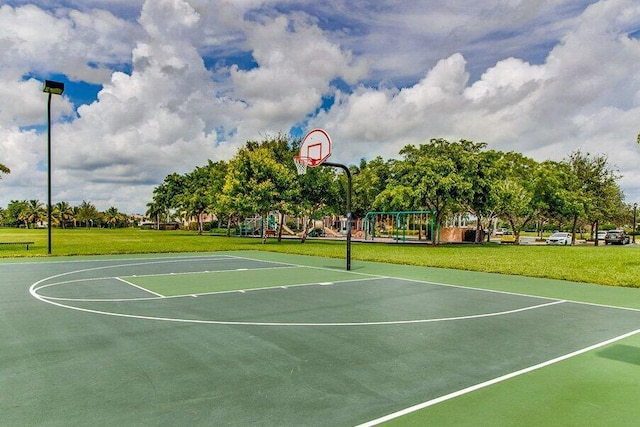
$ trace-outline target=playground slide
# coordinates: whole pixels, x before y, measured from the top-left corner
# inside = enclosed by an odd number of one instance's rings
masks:
[[[324,230],[326,234],[336,237],[337,237],[341,236],[335,231],[328,227],[324,227]]]
[[[283,225],[282,227],[285,232],[291,235],[295,235],[297,234],[293,232],[287,225]]]
[[[325,235],[329,235],[335,237],[341,237],[341,235],[335,231],[328,227],[323,227],[323,232],[324,230]],[[308,235],[313,231],[318,230],[317,228],[313,227],[312,227],[307,230],[307,235]]]

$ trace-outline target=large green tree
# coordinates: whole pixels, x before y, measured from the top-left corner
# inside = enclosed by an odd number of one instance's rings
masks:
[[[584,217],[589,201],[581,190],[580,180],[567,162],[544,161],[537,167],[536,191],[538,195],[539,205],[538,217],[557,221],[559,225],[565,222],[571,224],[572,236],[572,245],[575,245],[577,226],[581,217]]]
[[[498,163],[499,167],[503,169],[505,176],[496,186],[498,201],[498,211],[501,217],[506,218],[510,225],[516,238],[515,243],[519,242],[520,233],[530,222],[536,218],[541,208],[540,205],[539,194],[536,187],[537,183],[538,163],[533,160],[515,152],[509,152],[504,155]]]
[[[207,166],[208,174],[206,192],[205,197],[207,204],[206,210],[210,213],[216,215],[220,223],[226,216],[227,222],[232,218],[228,215],[221,202],[220,202],[228,169],[228,164],[224,161],[212,162],[210,159]],[[229,227],[227,231],[229,232]]]
[[[581,196],[584,200],[584,215],[591,225],[593,235],[597,229],[599,222],[604,220],[615,221],[620,219],[620,215],[624,210],[624,196],[617,182],[619,176],[616,170],[608,164],[607,156],[601,155],[593,156],[589,153],[583,153],[579,150],[570,154],[567,161],[576,177]]]
[[[363,218],[368,212],[380,209],[375,206],[377,197],[384,192],[391,176],[392,161],[384,161],[382,157],[378,156],[368,162],[362,159],[358,168],[353,171],[353,187],[352,210],[355,218]]]
[[[504,153],[492,150],[486,151],[474,150],[471,154],[477,163],[475,173],[469,176],[472,181],[472,195],[467,201],[466,207],[468,212],[476,217],[476,232],[475,241],[479,243],[482,239],[482,233],[484,229],[489,230],[491,226],[491,221],[497,217],[500,202],[498,189],[499,185],[505,178],[504,170],[499,165]]]
[[[21,200],[12,200],[8,205],[5,211],[4,224],[7,226],[18,227],[23,221],[21,215],[22,211],[26,208],[27,201]]]
[[[175,200],[184,213],[187,218],[196,217],[198,235],[202,235],[203,229],[202,216],[209,205],[208,193],[209,177],[209,169],[206,167],[197,167],[190,173],[186,174],[183,178],[183,189],[181,193],[176,195]]]
[[[412,208],[416,210],[430,210],[435,212],[434,223],[438,234],[443,220],[448,213],[462,211],[464,206],[468,206],[473,197],[474,191],[474,177],[477,171],[476,155],[485,147],[485,143],[476,143],[466,140],[451,142],[444,139],[432,139],[429,143],[416,146],[408,145],[399,152],[404,158],[394,164],[392,185],[403,187],[406,194],[412,195],[413,203]],[[438,237],[434,236],[432,240],[433,245],[438,244]]]
[[[172,173],[165,177],[163,183],[156,187],[153,191],[153,200],[161,210],[162,214],[161,216],[164,221],[171,221],[173,218],[173,213],[181,207],[180,200],[185,190],[185,177],[177,173]]]
[[[294,177],[291,169],[275,159],[274,151],[264,146],[249,146],[242,147],[229,163],[229,167],[223,191],[224,205],[235,210],[242,216],[246,216],[257,213],[262,217],[262,229],[263,243],[266,243],[267,235],[267,220],[269,211],[277,208],[280,203],[288,198],[287,193],[291,188]]]
[[[285,227],[284,220],[285,215],[295,213],[296,208],[295,204],[297,199],[300,194],[300,189],[299,181],[295,180],[296,173],[296,168],[292,157],[298,153],[301,142],[299,139],[291,140],[282,133],[272,137],[268,137],[259,143],[251,141],[247,143],[247,148],[252,149],[260,147],[270,151],[275,161],[290,170],[281,182],[283,186],[280,190],[282,196],[277,204],[274,208],[279,216],[278,221],[278,241],[280,242],[282,238],[282,234]]]
[[[93,223],[100,219],[100,213],[92,203],[88,201],[83,201],[78,207],[76,215],[78,221],[85,224],[86,227],[88,228],[96,224]]]
[[[296,177],[294,183],[299,190],[291,199],[292,213],[293,213],[303,218],[303,227],[301,235],[301,243],[305,242],[314,219],[327,215],[340,215],[346,213],[346,184],[341,183],[337,170],[332,167],[321,166],[307,168],[306,173]]]
[[[411,187],[400,185],[395,185],[391,184],[386,186],[383,190],[378,193],[373,200],[372,206],[372,210],[382,212],[407,211],[415,209],[420,209],[415,207],[415,193]]]
[[[220,202],[220,198],[224,184],[227,171],[227,165],[224,161],[216,162],[209,160],[207,165],[195,168],[192,172],[186,174],[179,179],[175,176],[168,182],[166,179],[162,190],[168,193],[167,189],[171,189],[176,192],[171,198],[173,205],[184,213],[189,218],[196,218],[198,235],[202,235],[203,231],[203,225],[202,216],[206,213],[215,213],[219,215],[222,213],[224,207]],[[168,198],[166,194],[162,196]],[[159,203],[153,206],[159,206]]]

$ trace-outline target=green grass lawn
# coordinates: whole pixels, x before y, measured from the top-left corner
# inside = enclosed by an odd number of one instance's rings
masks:
[[[419,244],[379,244],[354,242],[352,249],[352,261],[361,260],[519,275],[567,280],[615,286],[640,287],[640,245],[616,246],[592,246],[558,247],[521,245],[515,246],[494,244],[474,245],[443,245],[436,247]],[[303,245],[296,239],[286,239],[279,243],[272,237],[265,246],[256,238],[245,238],[204,235],[200,236],[191,231],[164,231],[132,229],[76,229],[68,230],[54,229],[52,235],[52,255],[80,255],[191,252],[206,252],[226,250],[257,250],[337,258],[345,258],[345,241],[309,240]],[[28,251],[22,245],[0,245],[0,258],[47,256],[47,230],[0,229],[0,242],[19,241],[35,241]]]

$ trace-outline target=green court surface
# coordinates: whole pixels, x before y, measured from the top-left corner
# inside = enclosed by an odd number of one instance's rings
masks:
[[[354,261],[352,272],[345,271],[343,260],[247,251],[192,254],[4,260],[0,261],[0,411],[3,425],[199,425],[348,426],[371,425],[637,425],[640,409],[640,289],[615,288],[540,279]]]

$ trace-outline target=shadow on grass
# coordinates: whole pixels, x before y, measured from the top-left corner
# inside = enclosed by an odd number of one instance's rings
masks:
[[[600,357],[632,364],[640,365],[640,348],[635,347],[621,344],[617,344],[603,350],[596,352]]]

